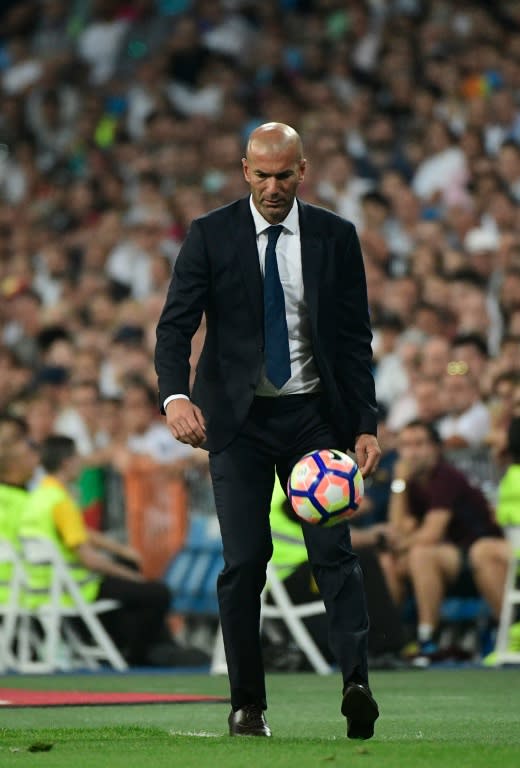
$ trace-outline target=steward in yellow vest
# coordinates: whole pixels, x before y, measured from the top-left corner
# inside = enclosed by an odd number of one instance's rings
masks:
[[[498,523],[503,527],[510,526],[520,526],[520,416],[512,418],[508,432],[508,452],[510,453],[512,462],[499,482],[496,512],[496,518]]]
[[[77,547],[88,540],[88,534],[83,523],[80,510],[66,487],[56,477],[46,476],[30,494],[21,516],[19,534],[21,539],[44,538],[53,542],[65,561],[85,600],[90,603],[97,598],[101,581],[101,577],[83,567],[76,551]],[[28,584],[28,588],[25,598],[27,607],[34,608],[49,601],[49,590],[52,580],[52,566],[47,564],[37,565],[26,563],[25,568]]]
[[[0,538],[6,541],[16,550],[18,549],[18,527],[20,518],[28,497],[28,492],[25,488],[0,482]],[[0,563],[0,604],[4,604],[8,602],[9,596],[9,589],[12,573],[12,567],[11,563]]]
[[[30,451],[23,433],[23,425],[18,433],[11,429],[9,435],[5,429],[0,429],[0,538],[10,544],[13,549],[18,550],[19,546],[18,535],[21,517],[29,495],[25,485],[32,473],[33,463],[28,460]],[[0,563],[0,603],[4,604],[8,602],[10,586],[12,575],[12,567],[10,563]],[[3,420],[2,427],[6,427],[6,419]],[[15,425],[17,420],[12,420]]]
[[[81,511],[67,488],[76,478],[80,469],[80,460],[76,453],[74,440],[62,435],[51,435],[43,441],[40,447],[40,461],[43,468],[49,473],[31,494],[23,513],[20,528],[20,538],[43,537],[52,541],[61,553],[86,600],[113,599],[119,602],[120,608],[103,615],[102,619],[106,629],[131,665],[176,666],[199,666],[209,662],[207,655],[198,650],[179,646],[169,634],[166,619],[171,603],[171,595],[165,583],[145,579],[139,570],[140,556],[135,550],[99,532],[86,528]],[[53,575],[49,567],[26,564],[29,587],[29,600],[32,605],[38,605],[44,600]]]

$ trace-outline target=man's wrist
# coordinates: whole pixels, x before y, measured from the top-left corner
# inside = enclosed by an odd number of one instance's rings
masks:
[[[167,405],[174,400],[180,399],[184,399],[189,400],[188,396],[184,394],[175,394],[170,396],[169,396],[164,400],[163,405],[164,411],[166,411]]]
[[[407,489],[407,485],[406,481],[402,478],[394,478],[391,483],[390,488],[391,492],[397,494],[403,493]]]

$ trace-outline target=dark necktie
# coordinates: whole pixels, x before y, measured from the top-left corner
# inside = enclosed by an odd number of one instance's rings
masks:
[[[279,390],[291,376],[289,344],[287,321],[283,288],[280,280],[276,255],[276,243],[283,228],[281,224],[267,228],[268,240],[265,256],[264,291],[264,342],[265,348],[264,355],[266,375],[270,382]]]

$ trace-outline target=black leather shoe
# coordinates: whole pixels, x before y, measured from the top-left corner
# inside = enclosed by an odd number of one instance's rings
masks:
[[[353,739],[370,739],[374,733],[374,724],[379,715],[378,707],[368,687],[360,683],[350,682],[346,687],[344,691],[341,710],[342,714],[347,718],[347,737]]]
[[[229,732],[231,736],[252,736],[271,737],[271,731],[264,717],[263,709],[257,705],[244,705],[244,707],[236,711],[231,712],[228,719],[229,727]]]

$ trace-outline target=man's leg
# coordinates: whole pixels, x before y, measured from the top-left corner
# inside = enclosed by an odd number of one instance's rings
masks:
[[[476,541],[469,550],[469,560],[477,589],[488,603],[496,620],[500,618],[508,565],[511,551],[507,540],[498,538],[484,537]]]
[[[260,596],[266,581],[266,566],[272,554],[272,543],[269,524],[269,511],[274,481],[274,465],[267,455],[261,451],[254,438],[246,434],[238,436],[225,450],[210,455],[210,467],[223,544],[224,568],[219,576],[217,586],[222,630],[229,676],[232,708],[235,712],[247,705],[259,705],[263,710],[267,707],[263,664],[260,640]]]
[[[347,523],[325,528],[303,523],[302,528],[313,573],[326,609],[329,631],[329,641],[331,649],[341,669],[343,678],[343,697],[341,711],[347,719],[347,734],[350,738],[369,739],[373,734],[375,721],[379,715],[378,707],[371,694],[368,684],[368,636],[369,622],[361,568],[357,556],[352,552],[349,527]],[[282,487],[286,487],[287,477],[295,463],[306,453],[315,450],[338,447],[338,442],[330,424],[322,400],[318,398],[307,403],[300,415],[301,428],[295,431],[296,438],[288,443],[291,452],[287,458],[281,456],[277,467]]]
[[[425,643],[432,639],[433,633],[438,624],[441,604],[448,585],[455,580],[462,566],[461,553],[455,546],[448,544],[421,545],[414,546],[410,551],[408,558],[408,566],[417,607],[419,631],[419,641]]]

